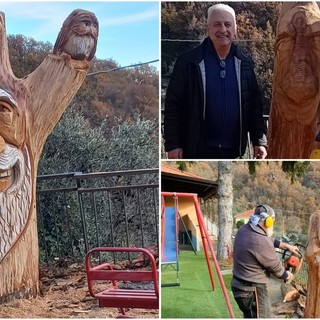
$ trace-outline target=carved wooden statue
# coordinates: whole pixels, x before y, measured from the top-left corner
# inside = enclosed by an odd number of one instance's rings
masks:
[[[90,12],[78,9],[71,13],[62,28],[56,43],[54,53],[49,55],[36,70],[23,79],[16,78],[11,69],[6,35],[4,14],[0,11],[0,302],[7,301],[13,298],[35,296],[39,290],[39,271],[37,223],[35,206],[37,166],[45,141],[85,79],[90,61],[94,56],[98,34],[98,22],[95,16]]]
[[[317,134],[317,126],[319,122],[320,78],[320,11],[316,2],[283,2],[277,26],[277,35],[275,51],[273,93],[269,127],[269,158],[278,159],[309,159],[312,150],[317,148],[320,144],[315,141]]]
[[[320,318],[320,253],[320,210],[311,215],[310,219],[308,236],[309,242],[305,253],[305,257],[307,261],[308,265],[308,277],[307,294],[307,298],[305,311],[304,318]]]

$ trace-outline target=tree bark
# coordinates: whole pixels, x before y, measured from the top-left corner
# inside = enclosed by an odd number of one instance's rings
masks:
[[[316,2],[283,2],[277,26],[277,34],[275,50],[273,90],[272,103],[269,122],[268,136],[269,148],[268,152],[269,158],[278,159],[309,159],[313,149],[319,148],[320,144],[315,141],[320,129],[319,125],[320,81],[320,70],[319,66],[320,52],[319,36],[320,26],[320,11]]]
[[[233,163],[230,161],[218,161],[218,179],[219,183],[218,188],[218,218],[219,234],[218,238],[217,259],[226,259],[230,258],[232,247],[232,241],[233,219],[232,209],[233,205],[233,184]]]
[[[0,156],[9,147],[17,153],[21,153],[22,157],[11,169],[14,173],[14,180],[10,182],[8,188],[3,187],[0,191],[0,302],[10,301],[14,298],[36,296],[39,291],[39,265],[36,208],[36,188],[37,166],[44,145],[46,140],[68,105],[84,81],[89,65],[87,61],[76,61],[67,56],[49,55],[35,71],[23,79],[16,78],[12,71],[9,59],[9,54],[5,30],[4,14],[0,12],[0,139]],[[15,187],[17,178],[25,175],[29,181],[21,188]],[[16,206],[13,210],[7,203],[9,197]],[[25,199],[23,206],[19,199]],[[12,217],[14,211],[19,213]],[[24,161],[24,167],[20,164]],[[6,212],[5,206],[9,207]]]
[[[308,265],[308,275],[307,296],[305,312],[304,318],[320,318],[320,305],[319,301],[320,293],[320,210],[311,215],[310,219],[308,236],[309,242],[305,253],[305,257],[307,261]]]

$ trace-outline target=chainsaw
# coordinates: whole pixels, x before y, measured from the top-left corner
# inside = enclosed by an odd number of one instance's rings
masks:
[[[282,257],[283,263],[285,270],[291,272],[293,275],[294,278],[296,274],[298,274],[301,268],[303,262],[303,258],[301,253],[298,250],[298,254],[292,253],[288,249],[284,250]]]

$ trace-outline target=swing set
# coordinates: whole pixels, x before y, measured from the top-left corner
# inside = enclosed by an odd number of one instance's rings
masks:
[[[209,274],[212,290],[215,291],[215,285],[210,260],[209,251],[213,261],[220,284],[228,310],[231,318],[235,318],[234,314],[224,281],[221,272],[210,238],[209,234],[206,228],[197,194],[187,193],[165,192],[161,192],[162,207],[161,220],[161,266],[171,266],[176,272],[176,282],[163,285],[162,286],[180,286],[179,277],[179,256],[178,239],[179,225],[178,227],[179,217],[183,223],[183,220],[179,213],[178,202],[178,198],[192,198],[195,209],[203,246]],[[173,197],[174,201],[174,207],[166,207],[165,201],[165,197]],[[183,225],[186,231],[186,225]],[[190,243],[192,244],[190,237],[189,239]],[[193,249],[196,254],[194,246]]]
[[[187,231],[187,228],[179,212],[178,207],[178,197],[174,195],[174,207],[165,207],[163,198],[162,205],[162,212],[161,217],[162,227],[161,225],[162,235],[161,234],[162,243],[161,266],[163,271],[170,266],[176,273],[176,281],[171,283],[164,283],[160,286],[164,287],[175,286],[180,286],[179,275],[179,241],[178,237],[179,231],[179,220],[181,221],[187,236],[195,254],[196,254],[196,250],[194,246],[191,238]]]

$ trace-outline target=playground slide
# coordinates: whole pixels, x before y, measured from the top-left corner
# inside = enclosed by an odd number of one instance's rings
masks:
[[[167,207],[166,209],[165,207],[164,222],[164,233],[162,241],[163,255],[161,258],[161,263],[165,263],[169,264],[171,263],[175,263],[178,261],[177,250],[178,241],[177,236],[177,227],[176,222],[177,224],[176,215],[176,209],[173,207]]]

